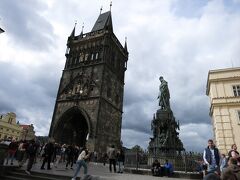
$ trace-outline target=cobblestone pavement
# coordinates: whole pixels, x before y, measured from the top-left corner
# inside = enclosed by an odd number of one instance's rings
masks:
[[[100,163],[95,164],[95,163],[90,162],[88,165],[88,173],[97,179],[102,180],[158,180],[176,180],[176,178],[160,177],[155,177],[147,175],[140,175],[124,173],[123,174],[115,173],[110,173],[108,167],[108,165],[104,166]],[[40,170],[41,162],[39,162],[33,165],[32,171],[40,172],[45,173],[60,175],[69,176],[69,180],[71,180],[72,175],[73,176],[76,166],[74,163],[73,169],[69,169],[71,168],[69,166],[67,170],[65,167],[65,163],[60,163],[58,167],[59,168],[52,167],[52,169],[50,170]],[[83,175],[83,168],[81,168],[81,170],[78,176],[82,177]],[[22,168],[22,169],[26,169],[26,165],[25,164]],[[48,164],[45,164],[45,169],[47,165]],[[17,165],[15,161],[14,165]],[[180,179],[183,180],[187,180],[185,179]]]

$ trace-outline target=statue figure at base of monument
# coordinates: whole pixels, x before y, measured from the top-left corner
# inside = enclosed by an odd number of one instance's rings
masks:
[[[170,95],[168,87],[168,85],[167,81],[164,80],[162,76],[161,75],[159,79],[161,83],[159,87],[159,93],[158,97],[159,101],[159,105],[161,108],[162,109],[170,109]]]

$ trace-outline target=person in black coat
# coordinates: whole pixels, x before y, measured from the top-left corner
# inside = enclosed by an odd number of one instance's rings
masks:
[[[45,145],[44,150],[44,159],[42,164],[41,169],[45,169],[44,167],[46,162],[48,163],[47,168],[49,170],[51,169],[50,165],[54,151],[54,145],[52,141],[50,141]]]
[[[68,169],[68,165],[71,164],[71,169],[73,169],[72,166],[73,168],[74,159],[75,151],[74,150],[74,146],[73,145],[69,145],[66,150],[67,158],[66,169]]]
[[[26,150],[26,151],[28,158],[27,170],[25,172],[30,175],[30,171],[34,162],[37,152],[37,151],[39,147],[39,145],[35,142],[34,138],[33,140],[31,140],[29,144],[27,149]]]

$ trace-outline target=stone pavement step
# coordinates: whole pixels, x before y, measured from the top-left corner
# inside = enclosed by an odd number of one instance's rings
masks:
[[[19,171],[14,171],[9,173],[9,175],[16,177],[25,178],[25,179],[42,180],[68,180],[71,178],[69,177],[64,178],[61,176],[56,176],[58,175],[51,176],[46,174],[40,173],[31,172],[31,175],[29,175],[24,171],[23,170],[21,171],[17,170]]]
[[[115,173],[110,173],[109,171],[109,167],[108,165],[104,166],[100,163],[91,163],[91,161],[88,165],[88,173],[93,176],[93,179],[100,180],[176,180],[176,178],[160,177],[154,177],[150,175],[145,175],[128,173],[124,172],[123,174]],[[76,166],[74,163],[73,169],[65,169],[65,163],[60,163],[57,169],[53,167],[51,170],[42,170],[40,169],[41,165],[41,162],[37,161],[39,162],[35,164],[34,165],[31,172],[33,176],[38,176],[62,180],[71,180],[72,177],[76,168]],[[27,175],[23,178],[26,178],[23,180],[35,180],[28,177],[32,177],[30,176],[25,173],[24,170],[26,170],[26,165],[24,165],[20,170],[15,168],[17,168],[17,166],[13,167],[14,166],[8,166],[11,170],[12,171],[19,173],[19,172],[24,173]],[[15,177],[11,176],[7,177],[10,178],[5,180],[22,180],[24,179],[16,174],[15,173]],[[83,168],[82,168],[79,174],[79,176],[83,177]],[[179,180],[186,180],[191,178],[182,178]],[[2,176],[0,179],[2,180]]]
[[[41,177],[42,179],[47,178],[50,180],[57,180],[55,179],[62,180],[69,180],[70,176],[59,175],[53,174],[49,174],[49,173],[47,174],[43,172],[41,172],[31,171],[31,176],[32,178],[37,177]],[[13,172],[10,173],[13,174],[20,176],[18,177],[25,176],[27,175],[25,171],[22,169],[18,169]]]

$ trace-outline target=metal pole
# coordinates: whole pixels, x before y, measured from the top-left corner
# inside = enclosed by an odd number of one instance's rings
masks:
[[[137,148],[137,154],[136,155],[137,161],[137,165],[136,170],[138,170],[138,164],[139,166],[138,162],[139,163],[138,150]]]
[[[186,152],[184,150],[184,161],[185,173],[187,173],[186,162]]]

